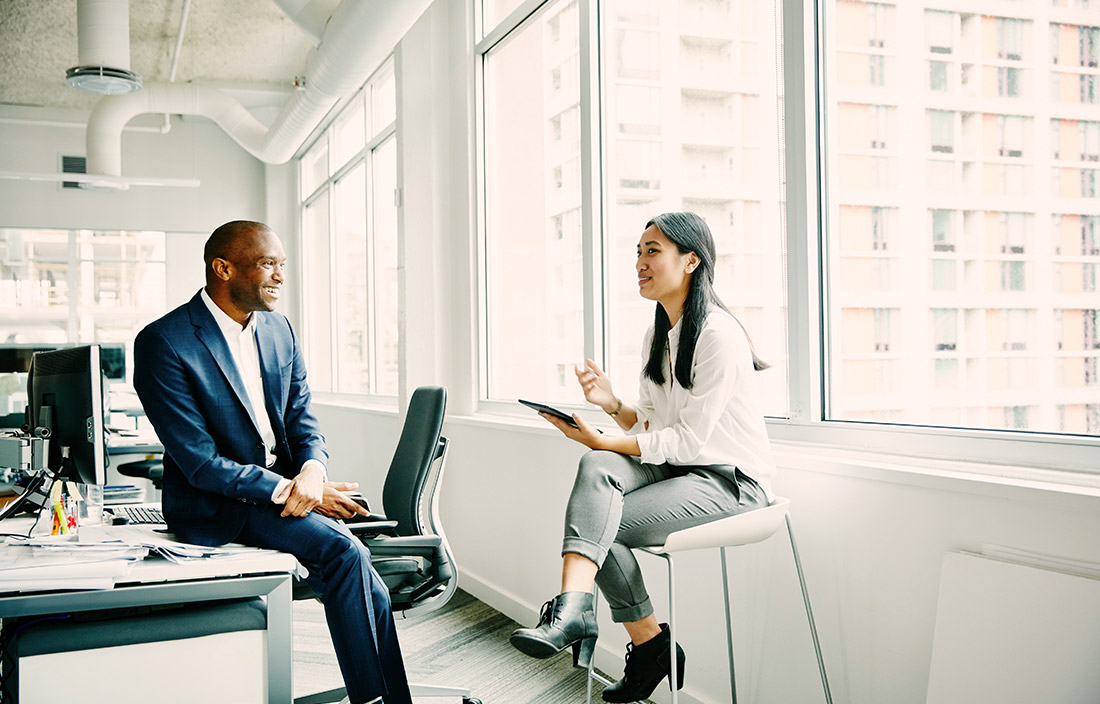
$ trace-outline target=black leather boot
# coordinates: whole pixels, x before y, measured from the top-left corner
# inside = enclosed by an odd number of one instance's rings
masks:
[[[624,675],[619,681],[603,690],[602,696],[605,701],[620,704],[626,704],[647,699],[661,680],[670,675],[670,637],[668,624],[660,623],[661,633],[637,647],[632,643],[627,644],[626,661]],[[677,643],[677,689],[683,689],[685,658],[684,652]]]
[[[598,635],[598,629],[593,606],[593,594],[589,592],[565,592],[543,605],[537,628],[519,628],[511,634],[510,643],[524,654],[538,658],[547,658],[572,645],[574,666],[588,668]]]

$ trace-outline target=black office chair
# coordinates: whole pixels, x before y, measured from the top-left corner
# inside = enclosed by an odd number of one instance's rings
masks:
[[[442,387],[418,387],[411,396],[400,438],[387,474],[382,497],[384,514],[377,513],[348,523],[349,527],[371,549],[373,565],[389,589],[394,616],[404,618],[414,612],[421,613],[441,608],[457,590],[457,568],[439,519],[438,498],[449,441],[441,435],[446,403],[446,389]],[[466,688],[410,684],[413,697],[437,696],[462,697],[463,704],[481,704]],[[329,704],[347,697],[344,687],[296,699],[294,704]],[[318,597],[303,580],[295,584],[295,599]]]
[[[123,463],[117,466],[117,470],[120,475],[137,478],[143,478],[149,480],[157,491],[162,488],[164,470],[162,457],[157,456],[140,460]]]

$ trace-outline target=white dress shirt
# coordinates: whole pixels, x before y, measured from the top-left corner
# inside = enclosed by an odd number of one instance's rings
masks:
[[[684,389],[673,377],[682,319],[669,331],[663,365],[665,384],[658,385],[644,375],[644,367],[655,331],[651,326],[645,338],[636,425],[626,431],[637,438],[643,462],[654,464],[669,463],[675,465],[732,465],[756,481],[769,497],[775,469],[760,403],[760,390],[746,333],[734,317],[719,307],[711,307],[697,341],[692,364],[692,390]]]
[[[239,374],[243,380],[248,398],[246,400],[250,407],[259,429],[265,450],[265,460],[267,469],[275,465],[276,458],[274,451],[277,441],[267,412],[256,335],[256,316],[250,315],[248,321],[243,327],[226,313],[211,299],[206,291],[202,288],[200,295],[221,330]],[[290,479],[282,478],[272,495],[273,499],[278,496],[289,483]],[[316,463],[324,470],[324,464],[315,459],[309,459],[303,465],[302,470],[311,463]]]

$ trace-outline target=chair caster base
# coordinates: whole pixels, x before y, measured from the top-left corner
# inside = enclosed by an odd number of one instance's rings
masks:
[[[462,698],[462,704],[482,704],[481,700],[476,698]]]

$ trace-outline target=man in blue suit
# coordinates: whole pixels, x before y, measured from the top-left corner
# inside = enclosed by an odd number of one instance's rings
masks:
[[[323,597],[327,621],[350,701],[412,704],[386,587],[372,566],[368,549],[338,520],[366,511],[341,493],[357,485],[327,481],[325,444],[311,406],[303,358],[289,321],[275,310],[284,280],[285,254],[279,238],[263,223],[236,220],[215,229],[204,247],[206,286],[189,301],[143,329],[135,339],[134,387],[165,449],[162,506],[169,529],[182,540],[203,545],[218,545],[233,541],[292,553],[309,571],[308,583]]]

